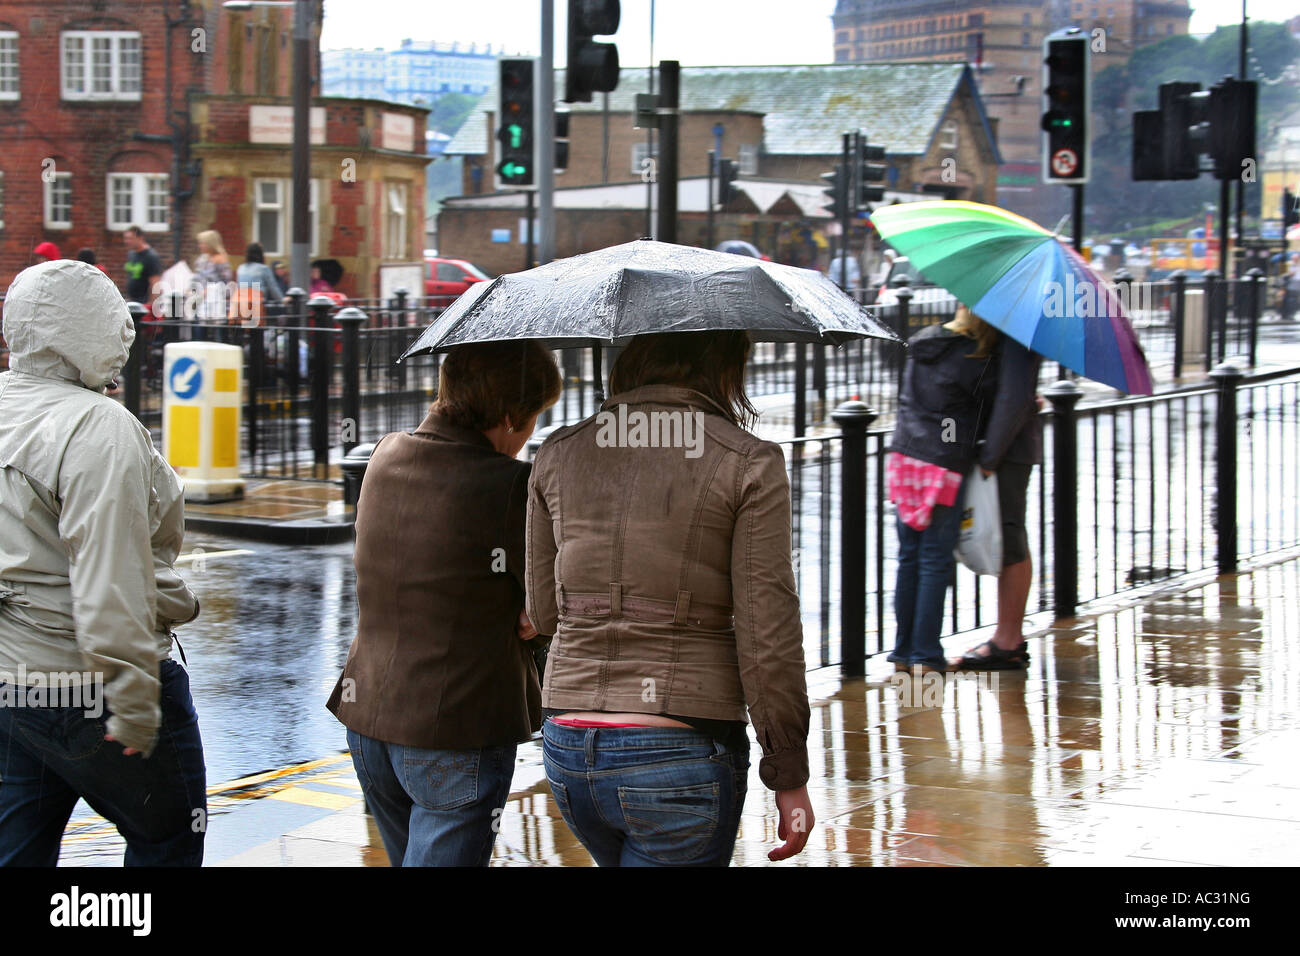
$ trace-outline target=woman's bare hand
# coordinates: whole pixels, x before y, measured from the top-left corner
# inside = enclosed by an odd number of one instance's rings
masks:
[[[519,617],[517,624],[517,632],[520,639],[525,641],[530,640],[538,636],[538,632],[527,617],[526,612],[521,611]]]

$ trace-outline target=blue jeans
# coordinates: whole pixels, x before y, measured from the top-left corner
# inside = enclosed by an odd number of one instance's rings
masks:
[[[487,866],[511,788],[517,745],[465,750],[427,749],[383,742],[348,730],[347,738],[355,768],[370,811],[375,819],[392,866]]]
[[[123,861],[128,866],[201,866],[207,822],[205,765],[197,718],[190,692],[188,674],[179,663],[166,659],[160,663],[161,693],[161,721],[156,748],[147,760],[139,755],[126,756],[120,743],[104,741],[106,714],[89,718],[82,707],[0,707],[0,866],[54,866],[58,860],[63,832],[79,797],[117,828],[127,845]]]
[[[947,663],[939,640],[947,589],[955,567],[954,549],[960,533],[961,509],[958,504],[951,506],[936,505],[933,509],[931,523],[924,531],[917,531],[898,519],[899,553],[895,597],[895,613],[898,630],[895,647],[888,660],[913,666],[924,665],[942,669]]]
[[[729,747],[694,729],[666,727],[597,729],[564,727],[547,719],[543,729],[543,756],[548,779],[562,817],[599,866],[726,866],[731,860],[747,789],[749,741]]]

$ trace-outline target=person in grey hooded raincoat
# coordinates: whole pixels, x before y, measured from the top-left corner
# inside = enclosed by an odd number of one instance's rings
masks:
[[[185,669],[170,657],[173,626],[195,619],[200,606],[174,567],[184,534],[181,484],[133,415],[103,392],[123,368],[136,332],[118,288],[100,270],[83,262],[62,259],[29,267],[14,279],[3,302],[3,335],[10,351],[8,372],[0,373],[0,865],[55,865],[63,831],[79,796],[116,826],[126,841],[126,865],[200,865],[206,828],[205,769],[198,726]]]

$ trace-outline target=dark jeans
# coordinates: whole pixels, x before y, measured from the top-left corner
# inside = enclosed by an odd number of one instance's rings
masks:
[[[747,789],[750,745],[746,737],[729,746],[693,729],[667,727],[571,728],[546,720],[543,730],[545,770],[558,807],[565,821],[599,866],[727,866],[731,860]]]
[[[199,728],[185,669],[173,660],[161,661],[161,721],[157,745],[150,757],[126,756],[120,743],[104,741],[106,714],[90,719],[80,707],[0,707],[0,866],[54,866],[58,860],[63,832],[79,797],[118,828],[127,845],[124,861],[126,866],[200,866],[207,824],[206,773]]]
[[[369,808],[380,831],[391,866],[487,866],[511,789],[517,745],[461,750],[425,749],[383,742],[348,729],[347,738],[355,768]]]
[[[895,647],[887,660],[912,666],[925,665],[941,669],[945,667],[946,661],[939,639],[947,589],[955,567],[954,549],[960,533],[961,509],[960,504],[952,506],[935,505],[930,524],[924,531],[917,531],[898,518],[899,554],[895,598],[895,613],[898,630]]]

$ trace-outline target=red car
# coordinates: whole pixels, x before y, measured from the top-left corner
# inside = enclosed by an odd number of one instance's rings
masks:
[[[473,284],[494,278],[485,271],[465,260],[439,257],[426,258],[425,295],[430,306],[448,306]]]

